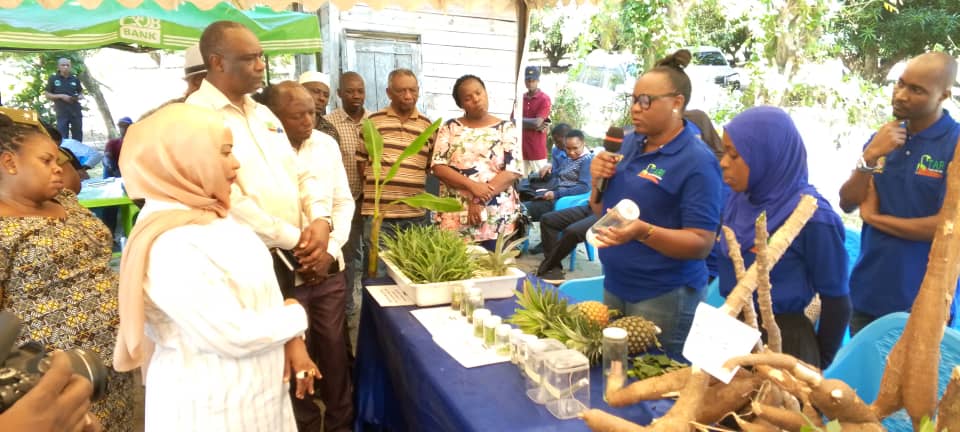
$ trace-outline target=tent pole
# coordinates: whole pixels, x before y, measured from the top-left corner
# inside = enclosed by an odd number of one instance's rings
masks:
[[[265,54],[264,55],[265,66],[266,78],[266,85],[269,85],[271,81],[270,66],[269,59],[270,59],[269,55]]]

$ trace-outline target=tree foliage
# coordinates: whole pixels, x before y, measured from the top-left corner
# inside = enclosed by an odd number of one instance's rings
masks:
[[[901,2],[894,0],[848,0],[844,2],[834,29],[841,39],[845,64],[851,69],[870,79],[881,82],[892,67],[899,62],[932,49],[940,49],[955,55],[960,54],[960,47],[956,46],[960,38],[960,3],[956,0],[912,0]]]
[[[75,73],[79,73],[86,68],[83,62],[83,56],[76,52],[65,53],[61,52],[41,52],[37,53],[15,52],[3,54],[5,58],[13,60],[20,71],[21,82],[25,84],[21,90],[8,99],[7,104],[16,108],[33,110],[37,112],[42,120],[50,124],[55,124],[56,120],[52,103],[45,98],[45,90],[48,78],[57,72],[58,59],[66,57],[71,60]]]
[[[689,32],[687,45],[706,45],[718,47],[725,53],[736,59],[737,54],[742,54],[744,58],[749,58],[749,53],[741,52],[746,46],[751,37],[751,33],[747,25],[747,18],[743,16],[727,16],[719,0],[704,0],[696,7],[691,9],[686,17],[686,27]]]

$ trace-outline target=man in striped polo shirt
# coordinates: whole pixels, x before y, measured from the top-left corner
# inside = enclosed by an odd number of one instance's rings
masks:
[[[386,92],[391,102],[389,106],[370,115],[369,118],[383,137],[384,147],[381,163],[383,177],[398,157],[432,122],[418,111],[416,105],[419,93],[418,79],[410,69],[396,69],[389,74]],[[435,137],[432,137],[420,151],[404,160],[396,176],[383,186],[380,202],[380,212],[384,217],[381,229],[381,239],[383,234],[391,234],[399,229],[414,225],[424,225],[429,223],[425,210],[411,207],[404,204],[388,204],[394,200],[410,197],[425,191],[425,185]],[[361,146],[357,151],[358,171],[363,173],[363,192],[362,215],[368,218],[364,231],[364,243],[368,251],[370,246],[370,225],[369,220],[373,215],[375,191],[375,183],[365,147]],[[367,268],[366,261],[363,268]]]

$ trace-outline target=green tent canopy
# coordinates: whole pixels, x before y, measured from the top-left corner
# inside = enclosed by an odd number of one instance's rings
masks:
[[[276,12],[264,6],[242,11],[228,3],[219,3],[210,10],[202,11],[191,3],[184,3],[174,10],[165,10],[152,1],[144,1],[139,7],[131,9],[123,6],[115,0],[104,0],[96,9],[88,10],[69,0],[57,9],[45,9],[34,0],[23,0],[19,7],[11,9],[0,9],[0,49],[39,50],[76,50],[119,45],[132,47],[180,50],[197,43],[204,28],[211,23],[220,20],[235,21],[245,25],[257,35],[265,52],[271,54],[319,52],[321,48],[319,24],[316,15],[296,12]]]

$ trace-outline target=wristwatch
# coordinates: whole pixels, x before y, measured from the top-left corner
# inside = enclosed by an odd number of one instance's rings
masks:
[[[866,162],[863,156],[861,155],[857,162],[856,166],[856,170],[860,172],[867,173],[875,173],[880,169],[879,164],[876,166],[869,166]]]

